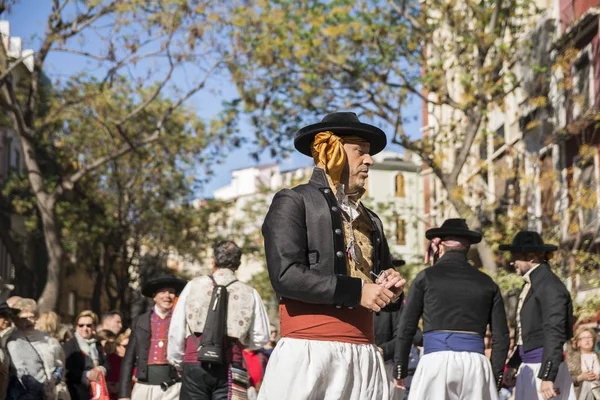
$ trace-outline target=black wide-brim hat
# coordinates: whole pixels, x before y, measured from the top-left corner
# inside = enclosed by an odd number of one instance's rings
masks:
[[[430,240],[434,238],[442,238],[450,236],[461,237],[468,239],[473,244],[479,243],[482,239],[482,233],[470,230],[465,220],[463,219],[455,218],[453,219],[447,219],[440,227],[427,230],[425,234],[426,238]]]
[[[157,278],[150,280],[146,284],[142,286],[142,294],[147,297],[153,297],[159,290],[167,288],[172,288],[176,291],[176,295],[179,295],[187,283],[187,281],[170,275],[162,275]]]
[[[511,244],[501,244],[498,250],[522,253],[541,253],[552,252],[558,250],[557,246],[549,244],[545,244],[540,234],[534,231],[520,231],[515,236]]]
[[[295,134],[294,143],[295,148],[301,153],[306,155],[312,158],[312,144],[316,134],[327,131],[331,131],[336,135],[341,137],[346,136],[358,136],[370,143],[370,155],[374,155],[382,151],[387,146],[387,138],[384,132],[380,129],[372,125],[360,122],[358,116],[352,112],[337,112],[326,115],[320,122],[302,128]]]
[[[7,301],[3,300],[0,303],[0,316],[6,316],[10,317],[13,316],[17,316],[20,312],[20,310],[15,308],[11,308],[6,302]]]

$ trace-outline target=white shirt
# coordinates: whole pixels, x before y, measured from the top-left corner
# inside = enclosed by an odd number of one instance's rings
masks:
[[[518,305],[517,310],[517,328],[518,334],[517,341],[517,345],[523,345],[522,334],[522,329],[521,318],[520,313],[525,299],[530,291],[531,285],[530,275],[540,264],[536,264],[526,273],[523,276],[524,281],[526,282],[519,297]]]
[[[168,360],[177,370],[181,371],[186,344],[186,339],[190,335],[190,331],[187,326],[185,311],[185,305],[190,289],[190,283],[188,283],[181,293],[173,313],[169,329],[167,355]],[[254,298],[253,313],[253,318],[251,322],[248,338],[248,349],[259,349],[269,341],[270,331],[270,324],[264,304],[260,296],[256,290],[252,289]]]

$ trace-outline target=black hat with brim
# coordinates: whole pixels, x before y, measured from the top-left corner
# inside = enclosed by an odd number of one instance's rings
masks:
[[[0,316],[9,316],[7,317],[13,316],[17,316],[20,312],[20,310],[15,308],[11,308],[6,302],[7,301],[1,301],[0,304]]]
[[[470,230],[465,220],[463,219],[456,218],[452,219],[447,219],[440,227],[427,230],[425,235],[427,239],[450,237],[450,236],[466,238],[473,244],[479,243],[482,239],[482,233]]]
[[[142,294],[147,297],[153,297],[159,290],[168,288],[172,288],[176,291],[176,295],[179,295],[187,283],[187,281],[170,275],[163,275],[151,280],[142,286]]]
[[[382,151],[387,146],[387,138],[384,132],[380,129],[372,125],[360,122],[357,115],[352,112],[337,112],[326,115],[321,122],[303,127],[295,134],[294,143],[295,148],[301,153],[306,155],[312,158],[312,146],[315,136],[319,133],[329,131],[340,137],[347,136],[359,136],[370,144],[370,155],[374,155]]]
[[[541,253],[552,252],[558,250],[557,246],[544,243],[540,234],[534,231],[520,231],[515,236],[511,244],[502,244],[499,246],[499,250],[521,253]]]

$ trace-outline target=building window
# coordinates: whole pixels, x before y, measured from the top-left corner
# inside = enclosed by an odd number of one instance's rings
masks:
[[[395,178],[395,197],[397,197],[401,198],[405,197],[405,182],[403,174],[397,174]]]
[[[396,244],[399,245],[405,245],[406,243],[406,224],[404,220],[400,219],[396,219]]]

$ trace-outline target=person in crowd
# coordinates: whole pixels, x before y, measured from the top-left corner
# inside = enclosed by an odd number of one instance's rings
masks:
[[[389,305],[396,309],[400,306],[405,282],[394,269],[380,218],[359,201],[365,192],[369,168],[374,164],[371,156],[383,150],[387,142],[385,133],[377,127],[362,122],[352,112],[337,112],[325,116],[321,122],[301,128],[295,135],[294,146],[301,153],[313,158],[316,166],[309,183],[290,189],[283,189],[275,195],[262,227],[268,272],[275,292],[280,299],[281,337],[270,358],[258,399],[283,399],[293,392],[295,399],[380,399],[389,397],[389,387],[383,361],[375,344],[373,314]]]
[[[212,275],[198,277],[189,282],[182,292],[174,312],[169,332],[168,349],[168,359],[182,375],[181,400],[225,400],[235,393],[241,393],[246,396],[246,384],[239,384],[248,378],[243,366],[243,348],[260,349],[269,339],[269,322],[266,310],[258,292],[248,285],[237,280],[234,274],[241,264],[242,250],[232,241],[227,240],[217,243],[213,248]],[[227,314],[223,364],[203,363],[198,362],[198,349],[201,342],[206,322],[214,285],[227,286]]]
[[[107,359],[110,369],[107,374],[106,379],[108,389],[111,400],[119,399],[118,392],[118,387],[120,380],[122,362],[125,356],[126,350],[129,340],[131,330],[127,329],[124,333],[119,334],[115,340],[114,351],[107,355]]]
[[[573,381],[575,393],[577,400],[594,400],[600,397],[600,360],[599,353],[594,351],[594,347],[596,340],[596,334],[594,329],[590,328],[579,328],[573,337],[574,349],[567,352],[567,365]]]
[[[164,275],[150,281],[142,287],[142,295],[153,299],[154,305],[151,310],[137,317],[132,324],[129,340],[121,367],[119,386],[119,398],[124,399],[142,400],[143,399],[156,400],[160,399],[167,400],[179,398],[180,384],[175,382],[164,392],[160,386],[164,382],[170,382],[178,375],[167,359],[167,350],[170,345],[169,328],[173,320],[173,310],[175,299],[186,285],[186,281],[172,276]],[[134,368],[136,368],[137,382],[132,391],[131,383]]]
[[[498,248],[502,251],[509,251],[511,255],[511,265],[525,282],[519,300],[517,308],[516,337],[518,349],[510,360],[506,376],[507,381],[511,384],[516,373],[515,391],[515,400],[553,399],[558,400],[575,400],[573,385],[567,366],[563,361],[563,346],[573,335],[573,308],[570,294],[561,280],[552,272],[549,262],[550,254],[557,250],[556,246],[544,243],[539,233],[531,231],[522,231],[517,233],[511,244],[503,244]]]
[[[390,388],[389,400],[403,400],[405,396],[404,391],[396,388],[394,382],[394,368],[393,359],[395,351],[396,340],[401,316],[402,308],[397,310],[391,311],[385,309],[380,312],[375,314],[374,321],[374,325],[375,343],[384,359],[386,372]],[[393,267],[398,268],[405,264],[405,260],[393,260]]]
[[[6,399],[9,380],[10,358],[6,345],[9,337],[12,332],[12,321],[18,314],[20,311],[9,307],[5,301],[1,301],[0,304],[0,400]]]
[[[600,338],[598,341],[597,339],[594,347],[594,351],[600,353]],[[600,320],[598,320],[596,324],[595,331],[596,335],[598,336],[600,333]]]
[[[104,314],[102,318],[100,330],[107,330],[112,332],[115,336],[115,337],[121,333],[123,327],[121,314],[117,311],[113,310]]]
[[[98,318],[96,314],[88,309],[80,313],[75,319],[75,337],[64,344],[65,354],[66,354],[67,384],[72,400],[86,400],[91,398],[91,388],[90,383],[99,381],[101,375],[106,376],[109,367],[102,348],[94,336],[98,322]]]
[[[107,330],[98,330],[96,333],[96,339],[100,344],[105,356],[107,357],[112,354],[116,351],[116,343],[117,336],[113,331]]]
[[[61,345],[63,345],[68,342],[72,339],[74,338],[73,328],[71,324],[61,324],[58,334],[58,339]]]
[[[249,400],[255,400],[264,376],[265,358],[267,357],[259,350],[254,350],[244,349],[243,354],[244,360],[247,367],[249,379],[247,396]]]
[[[31,399],[56,398],[56,385],[62,381],[64,369],[64,353],[58,341],[47,334],[35,329],[35,325],[38,314],[35,299],[21,298],[13,306],[20,311],[15,321],[16,329],[11,333],[6,345],[10,358],[10,381],[7,394],[7,399]]]
[[[424,355],[420,360],[413,379],[409,399],[463,399],[496,400],[502,379],[504,366],[509,346],[509,331],[502,297],[498,285],[486,274],[478,270],[468,262],[467,255],[471,245],[481,242],[482,233],[470,230],[464,219],[447,219],[440,227],[427,230],[425,235],[430,242],[424,261],[437,260],[432,266],[421,271],[413,281],[401,319],[395,358],[397,366],[396,374],[398,388],[405,389],[405,379],[408,374],[408,361],[420,318],[423,317]],[[484,339],[488,323],[491,327],[492,339],[491,364],[484,354]]]
[[[42,332],[46,333],[55,339],[59,341],[60,317],[53,311],[45,313],[40,314],[40,315],[36,322],[36,329]]]
[[[278,331],[277,327],[273,324],[270,324],[270,332],[269,341],[264,345],[260,351],[266,358],[267,362],[271,354],[277,343],[277,339]],[[264,364],[266,368],[266,363]]]

